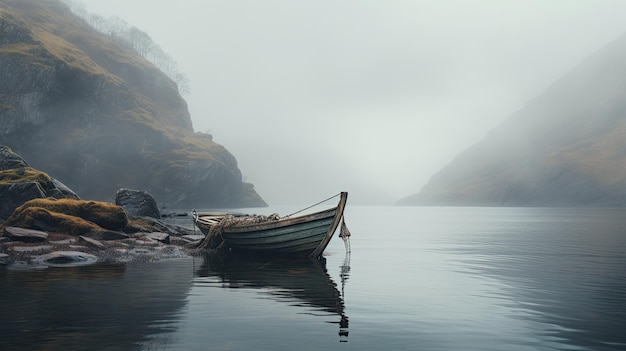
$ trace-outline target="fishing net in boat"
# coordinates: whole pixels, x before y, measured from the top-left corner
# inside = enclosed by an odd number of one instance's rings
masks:
[[[268,216],[258,215],[250,215],[242,216],[226,215],[219,223],[212,225],[204,239],[198,246],[199,249],[219,249],[223,243],[222,233],[224,232],[225,228],[228,228],[240,226],[244,226],[269,222],[280,220],[282,218],[277,214],[275,213]]]

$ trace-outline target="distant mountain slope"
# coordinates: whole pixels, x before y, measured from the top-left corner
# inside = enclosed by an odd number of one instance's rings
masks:
[[[626,206],[626,34],[585,60],[578,66],[555,83],[541,96],[531,101],[521,110],[488,134],[485,139],[458,155],[453,161],[432,177],[419,193],[401,200],[399,204],[412,205],[565,206]]]
[[[7,145],[28,160],[31,165],[61,180],[86,199],[112,200],[116,190],[123,187],[147,190],[161,203],[171,206],[259,206],[266,205],[250,184],[244,183],[235,158],[222,146],[214,142],[209,134],[194,133],[186,103],[179,94],[175,83],[153,65],[135,53],[121,47],[109,38],[95,31],[58,0],[0,0],[0,115],[0,144]]]

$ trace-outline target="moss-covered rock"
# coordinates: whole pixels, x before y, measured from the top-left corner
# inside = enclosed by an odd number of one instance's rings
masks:
[[[28,165],[24,159],[15,153],[14,153],[12,149],[4,145],[0,145],[0,171],[15,169],[26,167],[28,167]]]
[[[34,182],[39,184],[44,189],[52,189],[54,186],[50,177],[47,173],[36,170],[30,167],[19,167],[21,168],[16,168],[4,170],[0,170],[0,185],[4,185],[13,183]]]
[[[28,207],[23,209],[17,209],[4,224],[13,226],[65,233],[73,235],[81,235],[93,230],[101,230],[102,228],[93,223],[78,217],[48,210],[44,208],[36,207]]]
[[[37,199],[29,201],[15,210],[2,226],[13,226],[25,228],[29,228],[75,235],[82,235],[92,231],[101,231],[105,229],[114,230],[121,230],[127,226],[128,219],[124,210],[120,207],[109,203],[69,199],[59,199],[48,198],[44,199]]]
[[[78,199],[78,197],[74,192],[59,181],[51,177],[46,173],[35,169],[29,166],[25,160],[15,153],[8,147],[0,145],[0,219],[5,219],[19,206],[32,199],[49,197]]]

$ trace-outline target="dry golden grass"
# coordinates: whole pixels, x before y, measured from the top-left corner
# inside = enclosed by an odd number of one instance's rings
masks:
[[[94,223],[87,221],[82,218],[48,210],[40,207],[30,207],[16,210],[4,224],[6,226],[15,226],[28,228],[43,229],[50,231],[75,235],[82,235],[87,233],[92,230],[101,230],[103,229]]]
[[[172,140],[187,139],[184,144],[197,144],[192,131],[179,126],[179,121],[188,118],[184,113],[184,103],[174,89],[163,89],[160,95],[154,96],[155,91],[159,90],[141,86],[143,79],[137,81],[136,77],[149,77],[160,74],[158,69],[151,63],[139,55],[116,44],[110,37],[101,34],[91,27],[82,19],[72,14],[66,6],[59,2],[45,1],[4,0],[8,6],[0,11],[0,20],[28,30],[30,38],[27,43],[10,44],[0,48],[0,52],[12,55],[31,64],[49,64],[50,60],[65,63],[69,69],[81,71],[90,75],[105,77],[109,83],[120,87],[119,92],[121,101],[126,101],[128,110],[116,111],[114,118],[139,124],[146,128],[164,133]],[[214,145],[213,142],[203,142],[204,145]],[[121,76],[115,75],[117,71],[122,72]]]
[[[607,134],[599,138],[583,141],[563,148],[549,155],[548,160],[551,164],[562,165],[569,165],[573,166],[582,174],[586,174],[599,183],[604,184],[617,184],[626,183],[626,164],[624,161],[626,158],[626,123],[622,123]]]
[[[0,185],[22,182],[36,182],[41,184],[44,188],[48,187],[52,187],[52,182],[50,177],[47,173],[36,170],[30,167],[26,167],[22,168],[12,169],[0,171]]]

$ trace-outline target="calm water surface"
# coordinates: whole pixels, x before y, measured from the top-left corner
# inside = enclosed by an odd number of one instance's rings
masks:
[[[343,242],[335,237],[326,251],[326,265],[303,261],[210,256],[122,266],[93,266],[69,269],[19,270],[0,267],[0,350],[421,350],[626,350],[626,209],[364,207],[354,206],[346,208],[346,221],[352,233],[352,254],[346,255]],[[255,209],[264,213],[291,213],[291,208]]]

